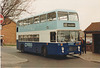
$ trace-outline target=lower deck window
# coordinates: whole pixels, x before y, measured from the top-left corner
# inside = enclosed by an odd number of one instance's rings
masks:
[[[39,34],[35,35],[19,35],[18,38],[19,41],[32,41],[39,42]]]

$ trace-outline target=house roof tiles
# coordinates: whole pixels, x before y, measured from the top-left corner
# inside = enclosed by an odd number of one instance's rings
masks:
[[[85,30],[85,32],[91,32],[100,31],[100,22],[95,22],[97,23],[91,23]]]

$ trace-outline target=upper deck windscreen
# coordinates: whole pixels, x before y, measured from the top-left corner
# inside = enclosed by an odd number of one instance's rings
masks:
[[[71,21],[78,21],[78,14],[75,12],[68,12],[58,11],[58,20],[62,20]]]

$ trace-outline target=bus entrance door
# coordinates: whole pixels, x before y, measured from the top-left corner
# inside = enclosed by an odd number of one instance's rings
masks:
[[[56,42],[56,32],[50,32],[50,42]]]

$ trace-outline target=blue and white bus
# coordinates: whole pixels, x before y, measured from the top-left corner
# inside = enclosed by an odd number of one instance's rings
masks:
[[[55,10],[53,11],[52,11],[41,14],[28,18],[23,19],[18,21],[17,24],[17,49],[21,51],[22,52],[29,52],[36,53],[40,54],[44,56],[51,55],[63,55],[76,54],[80,54],[81,52],[81,45],[79,39],[79,30],[80,32],[79,20],[77,12],[76,12],[72,10]]]

